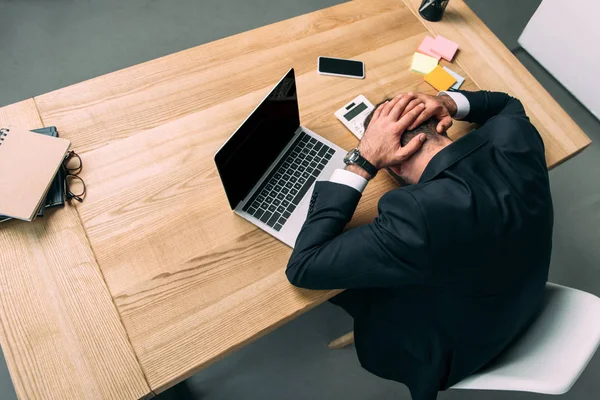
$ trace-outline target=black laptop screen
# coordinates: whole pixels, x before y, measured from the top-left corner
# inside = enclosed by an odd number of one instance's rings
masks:
[[[232,209],[248,195],[250,191],[292,138],[300,123],[294,71],[292,68],[260,105],[215,155],[215,161],[227,196]]]

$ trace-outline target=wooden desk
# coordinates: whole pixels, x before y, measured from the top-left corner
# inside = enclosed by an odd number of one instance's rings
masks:
[[[289,285],[283,272],[291,250],[230,211],[211,156],[290,66],[296,69],[302,123],[348,150],[357,142],[333,115],[334,111],[360,92],[375,102],[402,91],[434,92],[419,75],[409,72],[412,54],[425,35],[438,32],[458,42],[462,47],[452,68],[468,77],[464,89],[504,90],[521,99],[546,142],[548,167],[555,166],[585,148],[591,142],[513,56],[460,0],[452,0],[443,22],[430,24],[413,15],[420,0],[356,0],[167,56],[0,109],[0,124],[30,128],[54,125],[82,156],[89,195],[84,203],[56,210],[30,224],[14,221],[0,225],[0,339],[18,395],[22,398],[40,398],[58,394],[72,398],[136,398],[162,391],[331,297],[335,292],[298,290]],[[315,72],[318,55],[362,59],[366,64],[366,80],[353,80],[321,76]],[[375,216],[377,199],[394,185],[382,174],[367,187],[352,224],[366,223]],[[470,129],[467,123],[457,123],[450,133],[456,138]]]

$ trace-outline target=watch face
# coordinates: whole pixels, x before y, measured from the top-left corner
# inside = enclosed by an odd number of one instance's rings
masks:
[[[347,164],[352,164],[356,162],[359,158],[360,154],[357,148],[350,150],[347,154],[344,159],[344,162]]]

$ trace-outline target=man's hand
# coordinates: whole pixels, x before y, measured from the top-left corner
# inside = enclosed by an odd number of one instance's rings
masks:
[[[378,169],[400,164],[420,149],[425,139],[425,135],[421,134],[412,139],[405,147],[400,146],[400,137],[404,132],[425,110],[425,104],[418,104],[406,113],[407,105],[414,100],[415,96],[400,95],[389,101],[379,106],[375,111],[368,127],[360,143],[358,148],[362,156]]]
[[[445,94],[438,96],[434,96],[418,93],[408,93],[405,95],[414,98],[406,107],[402,115],[404,115],[411,111],[420,104],[425,104],[423,111],[415,121],[407,128],[410,130],[414,129],[421,124],[430,118],[435,117],[439,122],[436,128],[437,133],[443,133],[451,127],[453,122],[452,117],[456,114],[457,110],[456,104],[452,98]]]

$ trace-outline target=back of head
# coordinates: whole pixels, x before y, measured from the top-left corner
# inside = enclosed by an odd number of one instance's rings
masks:
[[[406,130],[402,135],[400,139],[400,145],[403,147],[412,139],[419,134],[423,133],[427,136],[427,140],[439,140],[440,133],[439,135],[436,131],[436,129],[438,122],[435,118],[431,118],[421,124],[414,129],[410,130]],[[364,122],[364,127],[365,131],[366,131],[374,113],[374,112],[379,106],[387,101],[391,101],[393,99],[386,99],[376,105],[374,110],[368,115]]]

